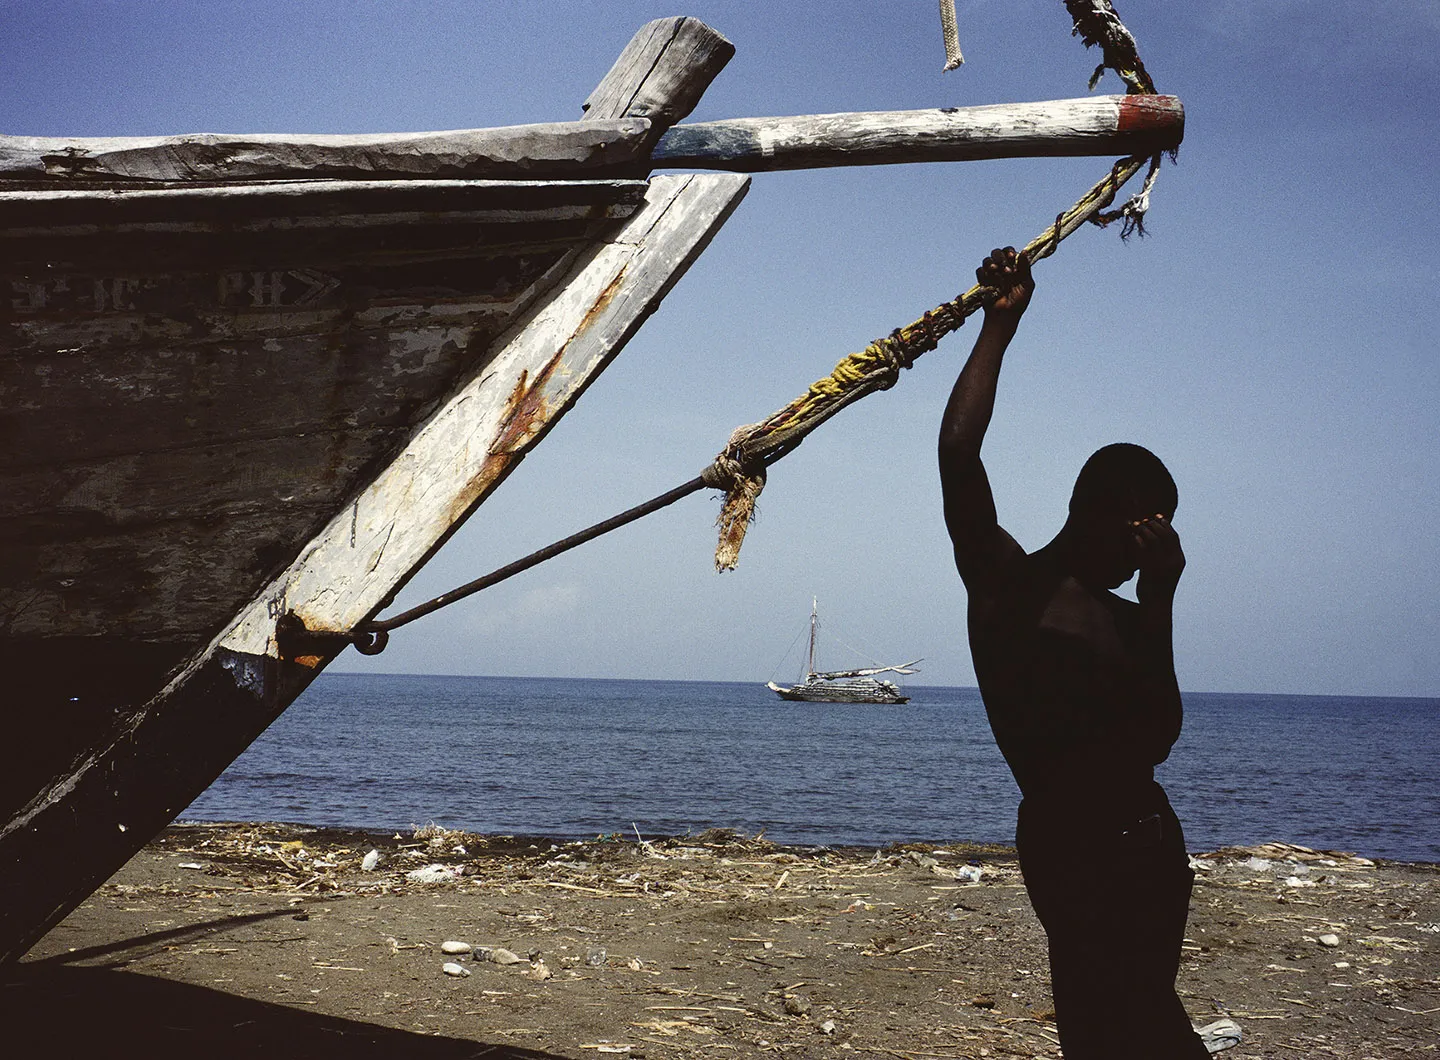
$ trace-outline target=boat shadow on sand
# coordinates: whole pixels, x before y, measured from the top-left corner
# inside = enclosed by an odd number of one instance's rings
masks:
[[[349,1060],[407,1057],[432,1060],[484,1057],[496,1060],[557,1060],[556,1054],[502,1044],[413,1032],[358,1020],[338,1017],[124,970],[137,954],[192,941],[217,929],[289,915],[281,911],[232,917],[139,936],[42,959],[23,961],[0,971],[0,1019],[7,1044],[16,1056],[36,1054],[84,1055],[94,1048],[113,1055],[141,1055],[154,1058],[307,1058],[342,1054]]]

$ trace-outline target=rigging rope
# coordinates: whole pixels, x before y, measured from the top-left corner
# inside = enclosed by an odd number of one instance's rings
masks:
[[[975,285],[956,298],[925,313],[921,318],[841,360],[829,375],[811,384],[807,392],[763,421],[739,427],[706,473],[725,482],[726,497],[717,522],[720,532],[714,561],[718,571],[733,569],[765,480],[765,468],[798,446],[811,431],[850,404],[868,394],[893,387],[902,368],[909,368],[920,355],[936,347],[941,337],[959,328],[967,317],[996,297],[996,290]],[[1143,229],[1143,218],[1161,161],[1159,153],[1151,158],[1132,156],[1116,162],[1110,172],[1021,252],[1031,264],[1053,254],[1061,242],[1088,221],[1102,226],[1123,219],[1122,237]],[[1089,81],[1092,89],[1107,66],[1123,78],[1129,94],[1155,94],[1155,88],[1138,56],[1133,35],[1122,25],[1109,0],[1064,0],[1074,22],[1072,35],[1080,36],[1086,46],[1100,45],[1104,59]],[[1141,192],[1116,211],[1105,213],[1118,190],[1148,162],[1150,168]]]
[[[841,360],[830,374],[812,384],[805,393],[764,420],[735,429],[724,450],[697,477],[648,501],[389,619],[370,621],[358,627],[350,637],[362,654],[377,654],[385,648],[390,631],[705,488],[722,489],[726,495],[717,523],[720,533],[714,562],[718,571],[733,569],[765,480],[767,467],[797,447],[811,431],[849,405],[871,393],[893,387],[901,372],[996,296],[995,288],[977,286],[923,314],[920,318]],[[1144,235],[1143,221],[1162,155],[1126,157],[1115,162],[1108,173],[1021,251],[1031,265],[1053,254],[1062,241],[1088,222],[1103,227],[1121,219],[1123,239],[1134,231]],[[1072,35],[1079,36],[1087,48],[1099,44],[1104,58],[1090,78],[1091,89],[1108,67],[1127,83],[1127,94],[1155,94],[1155,87],[1139,58],[1133,37],[1120,21],[1109,0],[1063,0],[1073,20]],[[1120,208],[1106,213],[1121,188],[1147,164],[1149,169],[1141,190]],[[948,0],[941,0],[942,17]]]
[[[939,0],[939,8],[947,60],[942,72],[949,72],[955,70],[965,62],[959,43],[956,13],[954,0]]]

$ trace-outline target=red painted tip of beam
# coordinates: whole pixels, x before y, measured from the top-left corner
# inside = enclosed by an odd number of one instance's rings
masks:
[[[1184,106],[1176,96],[1134,94],[1121,97],[1117,125],[1117,130],[1121,133],[1153,134],[1162,139],[1165,146],[1178,145],[1183,138],[1184,126]]]

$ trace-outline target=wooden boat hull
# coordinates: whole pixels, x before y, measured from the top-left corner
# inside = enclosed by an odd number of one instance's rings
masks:
[[[294,203],[247,202],[259,241],[213,239],[203,221],[189,232],[155,231],[141,210],[100,226],[107,238],[87,238],[88,222],[71,198],[49,270],[43,273],[31,214],[0,200],[0,239],[35,250],[7,255],[4,278],[17,294],[3,318],[0,379],[27,402],[6,402],[0,424],[12,443],[0,456],[0,652],[11,691],[2,722],[29,752],[5,777],[0,832],[0,942],[13,957],[190,802],[290,703],[347,641],[320,637],[285,650],[276,625],[289,614],[313,631],[346,632],[374,613],[526,453],[614,355],[737,204],[748,178],[719,175],[563,184],[423,187],[426,209],[396,213],[391,189],[341,189],[387,200],[377,213],[344,212],[345,230],[333,241],[294,225],[287,241],[266,221],[296,216]],[[108,238],[125,222],[123,236],[166,243],[120,282],[105,267],[132,252]],[[492,225],[500,237],[478,242],[468,225]],[[367,215],[378,253],[360,253]]]

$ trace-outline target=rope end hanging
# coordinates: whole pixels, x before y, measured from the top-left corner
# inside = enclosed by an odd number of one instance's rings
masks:
[[[715,555],[715,570],[721,573],[736,568],[740,549],[749,525],[755,516],[756,502],[766,482],[766,469],[763,463],[744,463],[739,456],[739,442],[756,428],[754,424],[737,428],[726,448],[701,475],[707,486],[725,491],[726,496],[716,523],[720,533]]]
[[[758,474],[741,478],[728,492],[717,521],[719,536],[715,556],[715,566],[718,573],[733,570],[737,565],[739,552],[750,523],[754,519],[756,501],[765,484],[765,473],[763,467]]]
[[[1132,196],[1118,210],[1098,213],[1091,221],[1099,227],[1105,227],[1117,220],[1122,221],[1121,237],[1122,241],[1127,240],[1133,233],[1143,238],[1147,233],[1144,222],[1149,209],[1151,192],[1157,180],[1162,161],[1163,154],[1156,154],[1150,160],[1149,167],[1141,190]]]
[[[942,72],[950,72],[960,67],[965,61],[959,44],[957,22],[954,0],[939,0],[939,8],[947,60]]]
[[[1109,0],[1063,0],[1072,20],[1072,35],[1079,37],[1087,48],[1099,44],[1105,58],[1090,77],[1090,89],[1094,88],[1107,68],[1114,70],[1125,82],[1129,93],[1154,93],[1155,87],[1139,56],[1135,39],[1119,18]]]

